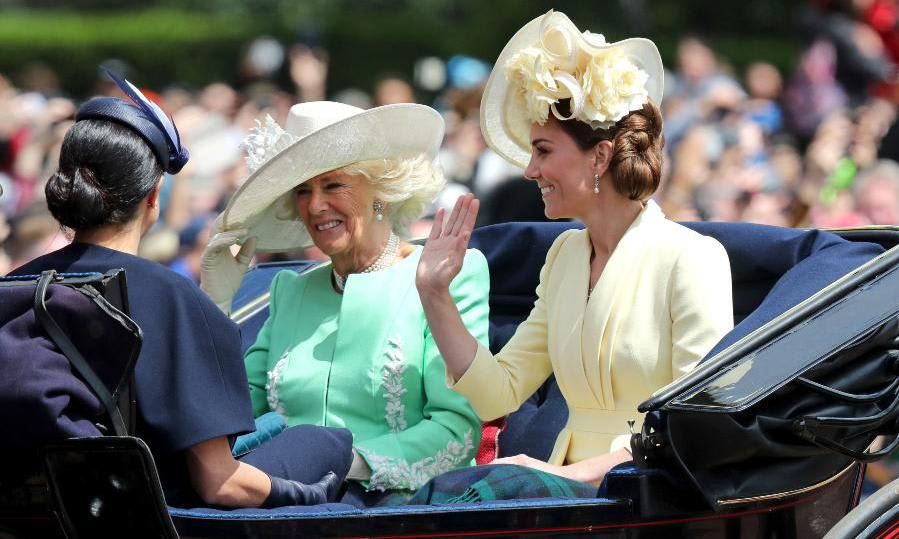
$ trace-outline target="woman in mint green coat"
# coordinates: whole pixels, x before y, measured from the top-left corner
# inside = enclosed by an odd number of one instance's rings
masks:
[[[254,251],[287,251],[313,244],[332,260],[303,274],[283,270],[271,284],[270,316],[245,358],[255,415],[275,411],[290,425],[307,424],[345,427],[353,433],[355,457],[348,479],[354,480],[345,501],[369,506],[403,498],[440,473],[471,464],[480,440],[480,421],[465,399],[446,386],[444,363],[427,324],[414,281],[421,248],[400,241],[397,234],[418,218],[444,185],[443,177],[433,162],[443,136],[443,119],[432,108],[412,104],[390,105],[365,111],[339,103],[319,102],[292,106],[284,130],[270,119],[247,139],[251,174],[220,217],[204,257],[202,287],[226,310]],[[469,250],[451,291],[467,328],[483,343],[487,342],[489,277],[485,258],[476,250]],[[243,245],[235,256],[229,248],[236,243]]]

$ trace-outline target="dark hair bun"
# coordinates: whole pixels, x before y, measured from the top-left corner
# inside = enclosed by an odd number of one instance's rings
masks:
[[[45,191],[48,207],[51,212],[63,226],[74,229],[92,229],[107,223],[110,219],[110,211],[104,201],[105,195],[97,186],[92,169],[82,167],[74,170],[74,175],[70,176],[64,172],[59,171],[48,180]]]
[[[610,166],[612,173],[614,187],[620,193],[633,200],[644,200],[650,197],[657,189],[661,180],[664,137],[662,130],[663,123],[660,110],[649,100],[642,109],[631,112],[617,123],[614,141],[614,151]]]
[[[47,205],[52,214],[62,225],[75,230],[89,230],[109,225],[126,223],[133,218],[139,205],[162,177],[162,168],[150,147],[141,137],[130,129],[111,121],[101,120],[85,120],[77,122],[67,133],[62,144],[58,171],[50,178],[45,187]]]

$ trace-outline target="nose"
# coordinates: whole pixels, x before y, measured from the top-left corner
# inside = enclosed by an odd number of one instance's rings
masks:
[[[529,180],[536,180],[540,178],[539,166],[538,168],[533,157],[531,157],[527,166],[524,171],[524,177]]]
[[[309,195],[309,209],[310,213],[321,213],[327,209],[327,203],[326,198],[322,192],[318,189],[312,189]]]

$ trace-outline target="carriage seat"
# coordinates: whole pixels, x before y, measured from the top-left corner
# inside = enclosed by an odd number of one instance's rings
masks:
[[[730,257],[734,287],[734,315],[738,325],[721,343],[731,342],[752,331],[856,267],[881,253],[884,249],[877,244],[850,242],[827,232],[793,230],[759,225],[716,223],[688,223],[689,227],[720,240]],[[530,311],[539,275],[547,250],[559,233],[579,225],[568,223],[516,223],[490,226],[475,230],[470,244],[485,253],[491,272],[490,311],[490,349],[498,351]],[[276,521],[288,523],[293,519],[351,518],[450,515],[445,506],[406,506],[360,509],[343,504],[328,504],[320,506],[268,509],[242,509],[229,511],[212,508],[168,509],[178,528],[189,532],[195,525],[199,531],[210,522],[240,521],[243,526]],[[499,456],[525,453],[537,458],[548,459],[556,435],[568,418],[564,400],[551,377],[538,392],[516,412],[509,416],[499,440]],[[536,499],[487,502],[476,507],[454,506],[454,512],[490,508],[514,508],[530,511],[576,505],[590,506],[601,505],[611,512],[619,510],[619,499],[628,499],[639,508],[638,514],[649,515],[652,509],[642,505],[655,500],[639,500],[639,489],[657,494],[661,489],[652,488],[652,481],[666,481],[665,472],[622,465],[608,474],[606,488],[614,496],[580,500]],[[264,318],[266,309],[262,306],[250,315]],[[683,509],[684,501],[676,498],[672,503]],[[624,488],[612,489],[615,482]]]

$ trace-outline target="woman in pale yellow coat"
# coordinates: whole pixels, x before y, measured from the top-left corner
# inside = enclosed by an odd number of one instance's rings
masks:
[[[643,420],[635,408],[653,392],[688,372],[733,325],[729,260],[721,244],[666,219],[650,197],[659,185],[663,145],[662,120],[656,105],[662,94],[662,64],[653,42],[636,38],[608,45],[597,34],[581,33],[563,14],[550,12],[526,25],[511,39],[497,61],[487,85],[481,111],[482,128],[489,145],[502,156],[525,169],[525,176],[540,188],[548,218],[576,217],[587,229],[563,232],[550,248],[541,274],[534,308],[505,347],[494,357],[465,330],[447,287],[460,268],[479,204],[470,195],[459,200],[446,222],[439,213],[418,265],[417,284],[428,322],[447,366],[447,383],[466,397],[484,421],[514,412],[553,372],[569,407],[569,421],[560,434],[548,463],[521,455],[497,461],[528,466],[596,485],[614,465],[630,460],[629,423],[638,431]]]

